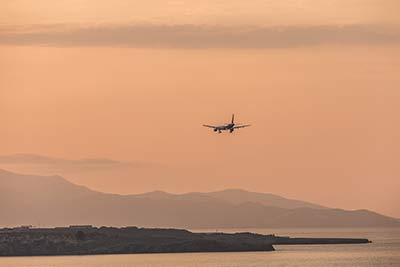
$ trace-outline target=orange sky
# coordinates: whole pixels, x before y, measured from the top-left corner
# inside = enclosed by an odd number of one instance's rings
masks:
[[[215,24],[276,24],[280,25],[299,24],[318,24],[385,23],[399,23],[398,11],[400,7],[399,0],[283,0],[279,1],[265,0],[254,0],[250,2],[239,0],[205,0],[201,1],[191,0],[133,0],[129,1],[121,0],[114,0],[112,4],[107,0],[72,0],[64,1],[42,0],[1,0],[2,15],[0,19],[0,24],[29,24],[52,23],[115,23],[131,21],[136,22],[178,23]]]
[[[59,172],[73,182],[106,192],[132,193],[155,190],[164,190],[172,192],[207,191],[228,188],[241,188],[263,192],[269,192],[340,208],[367,208],[400,218],[400,166],[396,163],[400,153],[398,116],[400,112],[400,47],[397,34],[399,19],[392,11],[398,1],[320,1],[318,5],[310,5],[311,1],[288,1],[273,5],[271,1],[257,1],[251,5],[244,5],[242,1],[197,4],[192,1],[173,1],[165,6],[153,1],[145,3],[119,1],[112,7],[104,1],[59,2],[41,1],[3,1],[0,10],[7,10],[1,18],[0,37],[0,154],[31,153],[71,159],[98,157],[137,162],[144,164],[131,169],[99,170],[62,170],[46,169],[36,166],[0,166],[11,170],[39,173]],[[215,134],[200,124],[226,122],[234,111],[239,122],[252,123],[253,127],[230,134]],[[167,34],[175,34],[180,23],[213,26],[194,45],[180,33],[170,40]],[[255,47],[261,40],[253,33],[246,34],[246,40],[237,45],[240,39],[224,32],[238,31],[249,25],[268,28],[265,46]],[[151,23],[141,32],[146,40],[126,40],[124,27],[132,23]],[[387,35],[378,37],[365,29],[378,26]],[[113,25],[110,45],[106,42],[110,32],[98,26]],[[186,34],[197,37],[197,28],[188,27]],[[274,35],[277,25],[284,27],[284,35]],[[172,25],[172,27],[154,29],[153,25]],[[232,39],[217,39],[221,32]],[[326,33],[335,35],[334,39],[326,38]],[[268,39],[275,42],[274,48],[269,46]],[[66,27],[79,28],[71,33]],[[45,28],[46,36],[37,35]],[[91,39],[81,39],[82,32]],[[344,28],[348,24],[362,26]],[[360,38],[352,40],[353,33]]]

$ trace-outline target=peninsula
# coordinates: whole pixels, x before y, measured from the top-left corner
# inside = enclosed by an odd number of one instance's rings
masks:
[[[274,251],[273,245],[285,244],[285,245],[308,244],[340,244],[369,243],[369,239],[331,238],[294,238],[271,235],[264,235],[246,232],[229,234],[216,232],[210,233],[194,233],[186,230],[176,229],[143,228],[131,227],[116,228],[112,227],[94,227],[89,226],[76,226],[49,228],[36,228],[24,227],[0,229],[0,256],[78,255],[107,254],[156,253],[203,252],[228,252],[251,251]]]

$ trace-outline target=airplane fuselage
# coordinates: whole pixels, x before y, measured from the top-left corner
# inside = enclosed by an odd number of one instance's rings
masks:
[[[218,126],[213,130],[215,131],[219,131],[219,132],[228,130],[233,131],[234,129],[235,124],[233,123],[229,123],[229,124]]]

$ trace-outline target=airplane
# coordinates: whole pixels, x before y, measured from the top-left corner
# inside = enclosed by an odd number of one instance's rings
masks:
[[[216,126],[209,125],[203,124],[204,127],[212,128],[214,131],[215,132],[221,133],[223,131],[229,130],[231,134],[235,129],[243,128],[251,126],[251,125],[248,124],[244,125],[236,125],[234,122],[234,114],[232,114],[232,118],[230,123],[222,125]]]

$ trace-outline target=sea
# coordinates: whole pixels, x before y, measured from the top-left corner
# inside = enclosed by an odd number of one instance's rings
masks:
[[[362,267],[400,267],[400,228],[322,228],[283,229],[223,229],[224,232],[254,232],[262,234],[272,234],[294,237],[330,237],[369,238],[373,242],[369,244],[323,245],[283,245],[275,246],[276,251],[266,252],[238,252],[216,253],[187,253],[153,254],[107,255],[69,256],[0,257],[0,267],[132,267],[242,267]],[[209,230],[192,230],[200,232],[222,231],[217,229]]]

